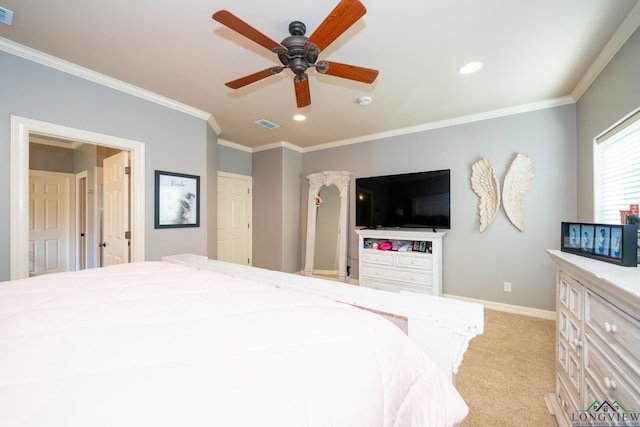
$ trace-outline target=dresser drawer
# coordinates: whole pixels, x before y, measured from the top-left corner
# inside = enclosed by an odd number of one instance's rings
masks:
[[[640,364],[639,353],[640,355],[640,322],[632,318],[616,308],[606,301],[591,291],[587,291],[585,300],[586,304],[585,315],[587,327],[603,341],[604,345],[610,348],[609,353],[613,352],[619,357],[625,371],[638,371]]]
[[[425,269],[430,270],[432,269],[432,259],[430,256],[422,255],[399,253],[397,253],[396,258],[396,264],[398,267],[407,268]]]
[[[385,265],[392,266],[394,265],[394,257],[393,253],[384,251],[374,250],[363,250],[363,262],[381,265]]]
[[[398,282],[411,283],[424,286],[428,283],[431,284],[431,273],[427,271],[422,271],[418,270],[412,271],[407,271],[395,269],[390,269],[366,264],[362,266],[364,270],[362,274],[365,280],[369,278],[388,280]]]
[[[432,294],[433,290],[431,284],[423,283],[419,284],[415,283],[393,281],[389,281],[376,277],[366,277],[363,282],[363,286],[376,289],[395,292],[406,291],[410,291],[422,293]]]
[[[622,372],[615,362],[605,355],[597,343],[588,334],[585,340],[584,367],[586,376],[585,381],[590,383],[585,391],[585,403],[590,404],[593,402],[588,399],[601,400],[607,400],[611,402],[617,401],[628,410],[637,410],[640,406],[640,390],[636,386],[638,379],[638,373],[636,372],[635,379]]]
[[[559,405],[563,410],[565,414],[574,413],[583,408],[577,405],[577,404],[573,398],[576,392],[569,392],[565,383],[562,377],[558,375],[556,382],[556,396]],[[559,425],[563,425],[562,423],[558,422]],[[556,414],[557,416],[561,414]]]

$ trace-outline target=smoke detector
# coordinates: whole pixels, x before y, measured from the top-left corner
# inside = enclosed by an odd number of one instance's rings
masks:
[[[359,99],[358,101],[361,106],[366,106],[371,104],[372,102],[372,98],[368,96],[364,96],[360,98]]]

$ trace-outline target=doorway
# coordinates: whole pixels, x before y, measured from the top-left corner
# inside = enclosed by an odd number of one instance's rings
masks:
[[[10,244],[11,250],[10,275],[12,280],[28,277],[29,265],[29,253],[28,249],[29,233],[28,215],[29,195],[29,140],[31,135],[40,135],[118,149],[131,153],[131,203],[130,207],[131,219],[131,235],[136,237],[131,240],[131,261],[143,261],[145,252],[145,163],[145,143],[97,133],[15,116],[11,116],[11,164],[10,177],[11,181],[10,204]]]
[[[252,178],[249,176],[218,172],[218,189],[217,193],[218,201],[217,246],[217,259],[223,261],[246,265],[252,265]]]

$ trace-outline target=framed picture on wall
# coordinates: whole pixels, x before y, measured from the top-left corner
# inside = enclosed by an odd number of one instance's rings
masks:
[[[200,177],[198,176],[155,170],[155,229],[166,228],[199,227],[200,205]]]

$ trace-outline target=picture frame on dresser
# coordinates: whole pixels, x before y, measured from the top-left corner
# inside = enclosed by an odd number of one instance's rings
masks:
[[[638,263],[637,253],[638,235],[638,224],[605,224],[570,222],[561,222],[561,251],[570,253],[626,267],[636,267]]]

